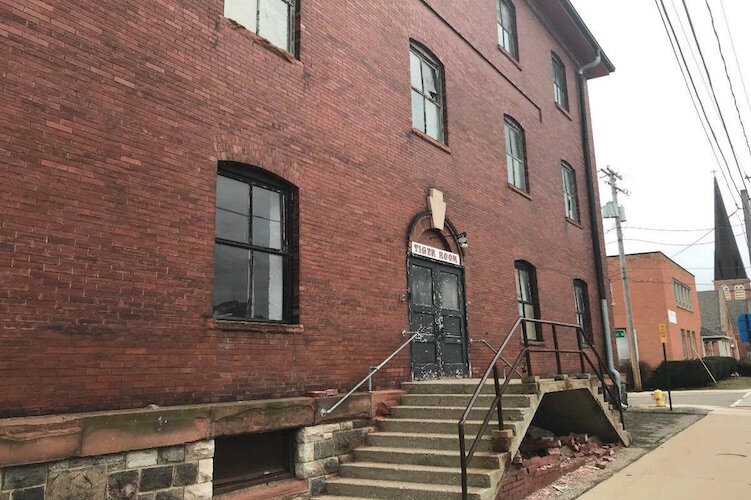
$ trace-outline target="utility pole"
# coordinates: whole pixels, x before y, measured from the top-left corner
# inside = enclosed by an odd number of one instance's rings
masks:
[[[746,234],[747,246],[749,253],[749,257],[751,260],[751,204],[747,190],[743,189],[745,190],[741,190],[741,197],[744,219]]]
[[[623,177],[609,167],[600,170],[608,177],[607,183],[611,186],[612,203],[614,205],[617,236],[621,271],[624,295],[624,304],[626,312],[627,326],[627,332],[626,334],[629,346],[629,354],[633,377],[634,387],[636,391],[642,391],[642,384],[640,370],[638,363],[637,343],[634,329],[631,302],[623,240],[623,235],[621,223],[623,214],[618,203],[618,192],[628,195],[627,191],[618,187],[617,183]]]

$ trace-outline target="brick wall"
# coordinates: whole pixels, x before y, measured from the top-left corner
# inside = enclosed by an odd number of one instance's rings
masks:
[[[542,317],[574,322],[573,278],[588,282],[597,345],[601,330],[590,235],[574,68],[579,64],[523,2],[516,2],[520,51],[519,68],[496,48],[495,1],[351,2],[301,1],[300,60],[288,57],[222,17],[222,0],[99,2],[87,0],[0,0],[0,72],[2,79],[0,158],[4,186],[0,190],[0,378],[0,416],[299,395],[312,389],[349,387],[398,345],[407,322],[407,305],[398,298],[406,292],[405,232],[413,216],[423,209],[428,187],[444,190],[451,220],[470,237],[465,261],[468,334],[498,344],[516,317],[513,260],[526,259],[537,267]],[[249,326],[221,329],[212,320],[215,170],[220,159],[256,165],[284,178],[299,188],[299,327],[289,328]],[[412,37],[431,49],[446,67],[448,149],[441,149],[411,132],[409,81],[409,41]],[[507,188],[503,133],[503,114],[511,115],[526,129],[530,199]],[[564,220],[560,159],[574,166],[578,181],[582,228]],[[566,63],[571,116],[554,107],[552,87],[551,49]],[[394,385],[410,376],[409,356],[405,352],[375,381],[380,386]],[[470,358],[476,373],[488,363],[488,352],[473,346]],[[553,358],[537,360],[549,369]],[[576,358],[563,361],[575,370]],[[572,335],[561,346],[574,345]]]
[[[694,276],[673,262],[660,252],[627,255],[627,271],[629,279],[634,326],[637,332],[640,362],[653,369],[657,367],[663,360],[662,346],[659,334],[659,323],[665,323],[668,330],[667,355],[670,360],[684,360],[683,347],[681,337],[681,329],[696,332],[694,347],[700,356],[702,352],[701,329],[701,319]],[[615,257],[608,257],[608,271],[613,297],[613,328],[626,328],[626,317],[619,259]],[[673,287],[673,278],[690,287],[693,311],[678,307],[676,302]],[[670,323],[667,310],[676,312],[676,323]],[[647,381],[643,373],[643,381]]]

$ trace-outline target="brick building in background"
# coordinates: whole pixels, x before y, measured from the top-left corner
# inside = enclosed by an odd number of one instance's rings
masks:
[[[638,347],[638,359],[648,372],[653,370],[664,360],[658,326],[661,322],[667,324],[668,338],[666,349],[668,360],[691,359],[702,356],[701,321],[694,275],[684,269],[661,252],[626,254],[626,261],[630,287],[633,318]],[[626,314],[624,304],[619,256],[609,256],[607,260],[613,307],[613,327],[615,331],[617,357],[622,364],[628,364],[629,352],[625,334],[626,330]],[[648,373],[642,373],[643,380],[647,381]]]
[[[585,80],[609,74],[614,68],[568,1],[471,1],[327,2],[322,0],[0,1],[0,467],[103,455],[102,462],[87,462],[97,470],[89,485],[104,479],[115,498],[158,462],[187,470],[185,495],[211,495],[211,466],[216,486],[236,487],[239,476],[272,470],[281,476],[311,457],[294,450],[294,430],[304,440],[306,427],[326,422],[317,411],[334,400],[308,396],[312,391],[349,388],[403,341],[400,331],[430,328],[435,334],[398,357],[374,382],[385,391],[360,399],[341,411],[337,432],[354,441],[359,436],[356,419],[374,413],[402,381],[425,377],[470,376],[488,365],[489,351],[469,346],[470,336],[498,345],[519,314],[580,322],[601,351],[604,344],[602,316],[597,306],[605,296],[596,271],[603,254]],[[256,469],[238,473],[225,463],[238,449],[264,448]],[[49,496],[56,483],[51,471],[39,483],[18,481],[36,495],[45,483]],[[537,373],[553,373],[552,359],[537,359]],[[552,346],[547,332],[529,332],[540,345]],[[137,475],[96,469],[118,463]],[[562,348],[575,346],[574,337],[561,339]],[[220,446],[220,436],[242,436]],[[577,367],[577,359],[565,357],[564,366]],[[675,331],[672,352],[681,350]],[[638,326],[645,347],[647,327]]]

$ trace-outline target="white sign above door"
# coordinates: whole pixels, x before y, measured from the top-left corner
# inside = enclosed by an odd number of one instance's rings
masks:
[[[460,256],[455,253],[415,242],[411,242],[411,253],[414,255],[425,257],[459,266],[461,263]]]

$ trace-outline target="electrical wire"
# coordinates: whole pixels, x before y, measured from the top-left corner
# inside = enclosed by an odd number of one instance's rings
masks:
[[[719,116],[734,158],[737,167],[741,177],[741,181],[745,188],[748,189],[745,180],[746,176],[741,167],[723,114],[715,91],[711,75],[707,66],[706,62],[693,22],[691,15],[685,0],[681,0],[689,23],[690,30],[697,47],[702,64],[707,75],[708,82],[710,86],[710,92],[719,111]]]
[[[715,131],[707,114],[705,107],[688,66],[686,59],[671,20],[668,14],[663,0],[654,0],[659,13],[671,47],[686,85],[695,110],[706,136],[707,132],[701,117],[703,116],[706,122],[712,137],[722,158],[736,192],[740,197],[740,191],[730,171],[729,163],[721,147]],[[718,161],[717,163],[725,181],[734,203],[738,208],[738,204],[728,182],[728,178],[722,168],[722,164]],[[711,148],[713,148],[712,140],[707,136]],[[697,107],[697,101],[702,113],[699,114]],[[691,87],[695,93],[691,94]],[[694,100],[694,94],[696,95],[696,103]],[[683,67],[686,67],[685,73]]]
[[[723,0],[719,0],[721,11],[723,17],[730,41],[732,50],[742,85],[742,87],[746,99],[746,103],[749,109],[749,112],[751,112],[751,101],[749,98],[745,82],[739,61],[734,42],[732,34],[724,7],[724,3]]]
[[[724,70],[729,86],[730,90],[741,127],[749,155],[751,156],[751,146],[742,116],[740,110],[732,80],[730,76],[727,64],[719,35],[716,28],[713,12],[708,0],[705,0],[705,4],[709,13],[712,28],[718,47]]]

